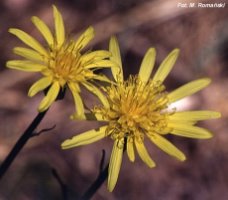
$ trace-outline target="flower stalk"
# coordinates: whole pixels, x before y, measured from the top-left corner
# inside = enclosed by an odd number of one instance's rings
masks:
[[[0,180],[6,172],[8,170],[12,163],[15,159],[21,150],[25,145],[29,139],[33,136],[35,130],[42,120],[46,114],[48,110],[43,111],[45,112],[41,112],[37,114],[37,115],[32,122],[25,131],[22,135],[18,140],[8,155],[3,162],[0,167]]]
[[[43,112],[38,112],[37,116],[34,119],[31,123],[18,140],[8,155],[5,159],[0,166],[0,179],[1,179],[11,165],[14,160],[15,160],[19,153],[28,141],[28,140],[34,136],[39,135],[40,135],[40,133],[48,131],[56,127],[54,126],[51,128],[45,129],[41,131],[38,134],[34,132],[38,126],[41,122],[49,109],[48,109]],[[61,100],[64,98],[66,90],[64,89],[62,91],[61,89],[58,95],[57,96],[56,102],[57,100]],[[48,91],[44,91],[44,93],[46,92]]]
[[[107,165],[99,174],[96,180],[92,183],[88,189],[82,196],[80,199],[83,200],[88,200],[92,198],[97,191],[102,185],[104,183],[108,176],[108,172],[109,164],[107,164]]]

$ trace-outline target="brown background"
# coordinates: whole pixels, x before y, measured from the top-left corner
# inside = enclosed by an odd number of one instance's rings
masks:
[[[49,26],[53,27],[52,11],[51,4],[57,5],[62,14],[66,25],[67,35],[75,37],[90,25],[93,25],[96,31],[96,37],[93,41],[93,49],[107,49],[110,36],[116,34],[120,43],[124,69],[126,77],[131,73],[137,73],[143,56],[147,49],[152,46],[156,48],[157,52],[156,68],[173,48],[180,48],[181,54],[174,68],[166,81],[167,89],[171,90],[189,81],[203,77],[209,77],[214,81],[208,88],[178,103],[179,109],[205,109],[221,111],[223,118],[202,123],[203,127],[210,129],[214,134],[214,138],[210,140],[194,140],[183,138],[171,137],[171,141],[186,153],[188,159],[183,164],[163,153],[148,142],[147,145],[153,158],[157,164],[156,169],[150,169],[137,158],[134,164],[130,163],[125,155],[117,185],[113,193],[108,192],[105,183],[94,196],[93,200],[110,199],[124,199],[183,200],[212,200],[217,199],[224,200],[228,199],[228,137],[227,128],[228,108],[227,103],[228,69],[228,12],[227,8],[177,8],[177,2],[196,2],[198,1],[130,0],[118,1],[92,0],[66,0],[62,1],[32,0],[1,0],[0,5],[0,64],[0,120],[0,160],[4,159],[19,137],[34,117],[39,102],[42,98],[42,93],[32,98],[27,97],[27,92],[31,84],[40,77],[35,74],[5,69],[5,62],[16,57],[12,53],[13,47],[22,43],[6,31],[11,27],[18,27],[44,42],[30,20],[31,16],[36,15],[43,19]],[[75,199],[84,192],[97,176],[103,148],[106,152],[106,164],[109,158],[113,142],[109,138],[90,145],[65,151],[60,150],[60,145],[62,141],[74,135],[99,126],[96,122],[77,122],[69,120],[69,116],[73,111],[74,107],[71,96],[68,92],[65,99],[54,104],[51,108],[38,130],[56,125],[54,130],[31,139],[17,158],[8,172],[0,182],[0,200],[54,200],[63,199],[60,186],[51,173],[53,167],[67,186],[69,199]],[[89,94],[83,91],[87,105],[94,104],[96,100]],[[216,0],[211,2],[222,3]],[[105,73],[110,74],[107,69]]]

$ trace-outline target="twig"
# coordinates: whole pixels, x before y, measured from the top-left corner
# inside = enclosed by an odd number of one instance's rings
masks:
[[[99,175],[101,173],[104,168],[105,155],[105,151],[103,148],[102,153],[102,155],[99,168]]]
[[[32,136],[34,132],[34,131],[39,124],[40,123],[47,112],[47,110],[45,111],[37,114],[37,115],[32,122],[19,139],[16,143],[11,151],[3,162],[0,167],[0,179],[2,178],[5,173],[11,165],[14,160],[18,154],[24,146],[26,143]]]
[[[99,165],[100,172],[97,178],[91,185],[88,189],[82,196],[80,199],[81,200],[88,200],[92,198],[93,196],[101,186],[104,182],[106,179],[108,175],[108,170],[109,164],[106,166],[104,170],[103,169],[105,157],[105,152],[106,151],[102,150],[102,157],[100,163],[100,167]]]
[[[31,136],[31,137],[38,136],[42,133],[47,132],[52,130],[57,126],[55,125],[51,126],[53,127],[43,129],[37,132],[34,132]]]
[[[37,133],[34,132],[37,127],[40,123],[44,117],[48,110],[48,109],[43,112],[37,114],[37,115],[32,122],[19,139],[16,143],[11,151],[3,162],[0,167],[0,179],[2,178],[5,173],[11,165],[14,160],[18,154],[30,138],[34,136],[38,135],[43,132],[50,130],[51,129],[44,129]],[[57,102],[57,100],[61,100],[64,98],[66,90],[65,86],[63,89],[61,89],[56,99]],[[45,93],[47,92],[49,88],[48,88],[43,92]],[[52,130],[55,126],[51,128]]]

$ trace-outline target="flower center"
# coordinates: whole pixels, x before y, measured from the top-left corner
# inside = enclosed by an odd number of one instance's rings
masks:
[[[48,61],[48,68],[52,75],[54,80],[56,80],[61,84],[59,85],[63,86],[69,81],[79,82],[83,81],[85,76],[84,75],[85,72],[82,64],[81,63],[81,56],[80,52],[74,49],[72,43],[71,43],[67,45],[63,45],[60,49],[54,48],[50,53],[50,57]]]
[[[110,122],[107,131],[109,135],[110,133],[112,138],[133,137],[144,137],[142,133],[146,132],[150,132],[157,131],[161,129],[165,129],[166,125],[166,120],[167,114],[163,110],[167,108],[168,104],[168,100],[165,91],[164,93],[165,88],[162,84],[153,82],[152,80],[146,84],[142,82],[136,77],[131,76],[128,80],[122,83],[118,83],[118,86],[113,85],[106,89],[108,100],[110,104],[110,108],[95,108],[94,111],[101,114],[104,118]]]

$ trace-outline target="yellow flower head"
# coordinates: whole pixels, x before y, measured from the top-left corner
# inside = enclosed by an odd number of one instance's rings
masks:
[[[155,167],[155,163],[150,157],[143,142],[147,138],[157,146],[170,155],[181,161],[186,159],[183,153],[164,137],[168,134],[172,134],[192,138],[204,139],[211,138],[212,134],[207,130],[196,126],[197,121],[221,117],[220,113],[211,111],[194,111],[178,112],[174,109],[168,109],[170,104],[194,93],[204,88],[210,83],[210,79],[206,78],[196,80],[184,85],[177,89],[169,93],[165,90],[164,81],[171,70],[177,58],[179,53],[178,49],[173,50],[165,59],[161,64],[154,76],[150,79],[151,74],[155,61],[155,49],[151,48],[146,53],[142,62],[138,76],[131,76],[124,82],[118,42],[115,38],[111,38],[110,43],[110,50],[113,56],[109,58],[119,64],[120,68],[112,68],[112,72],[116,83],[104,89],[110,106],[102,106],[94,108],[94,112],[98,120],[107,121],[108,125],[102,127],[98,130],[91,130],[85,133],[76,136],[62,143],[62,148],[65,149],[94,142],[104,137],[109,136],[114,140],[114,144],[109,165],[108,186],[109,191],[113,190],[116,184],[121,165],[123,152],[125,146],[130,161],[134,162],[135,158],[135,148],[140,158],[151,168]]]
[[[47,94],[41,102],[38,109],[41,112],[47,109],[54,102],[58,95],[60,90],[67,86],[68,86],[72,93],[74,98],[77,112],[76,116],[80,118],[84,118],[84,109],[82,100],[79,94],[80,90],[79,84],[81,84],[96,95],[98,96],[101,101],[105,104],[106,100],[98,88],[91,84],[91,80],[109,81],[104,75],[98,75],[94,74],[95,70],[105,67],[109,67],[113,65],[111,61],[105,59],[110,57],[111,53],[107,51],[100,50],[89,52],[82,54],[81,51],[90,41],[94,36],[94,29],[90,26],[76,41],[72,40],[66,40],[65,33],[64,23],[61,15],[57,8],[53,5],[53,12],[55,27],[55,33],[53,34],[44,22],[36,16],[32,17],[32,21],[35,26],[40,32],[48,44],[48,48],[45,48],[35,39],[23,31],[18,29],[12,28],[8,31],[16,36],[30,48],[18,47],[14,47],[14,53],[23,57],[25,60],[13,60],[7,62],[7,67],[14,69],[31,72],[39,72],[44,76],[32,85],[28,93],[30,97],[43,90],[50,87]]]

